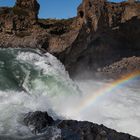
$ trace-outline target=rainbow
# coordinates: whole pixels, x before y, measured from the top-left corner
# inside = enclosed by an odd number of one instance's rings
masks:
[[[107,95],[108,94],[114,93],[113,92],[115,89],[123,87],[124,85],[132,80],[136,79],[136,78],[140,77],[140,71],[135,71],[135,72],[128,74],[127,74],[123,76],[119,79],[116,80],[109,84],[108,84],[104,87],[103,87],[100,89],[96,91],[95,90],[96,94],[91,94],[84,98],[80,103],[80,104],[74,109],[76,114],[76,112],[79,113],[80,113],[87,109],[87,108],[91,106],[100,99]]]

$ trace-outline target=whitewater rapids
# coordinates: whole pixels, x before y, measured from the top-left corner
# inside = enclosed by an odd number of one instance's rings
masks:
[[[55,57],[48,53],[44,54],[37,50],[27,49],[14,49],[9,48],[5,49],[0,49],[0,136],[9,136],[22,138],[35,137],[26,126],[22,122],[24,114],[25,114],[31,111],[46,111],[56,119],[60,118],[64,118],[82,120],[92,121],[92,122],[106,125],[106,126],[117,130],[123,132],[127,132],[133,135],[140,137],[140,94],[139,81],[131,81],[129,84],[117,89],[113,91],[113,93],[108,94],[94,103],[90,107],[81,109],[83,111],[76,110],[76,107],[81,104],[81,103],[87,95],[94,94],[98,94],[95,92],[99,89],[104,87],[108,82],[104,80],[96,80],[92,79],[88,80],[78,80],[72,81],[69,76],[64,67]]]

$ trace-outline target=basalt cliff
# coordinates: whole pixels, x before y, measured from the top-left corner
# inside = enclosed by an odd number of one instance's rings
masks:
[[[139,42],[140,30],[139,26],[140,24],[140,3],[131,1],[119,3],[114,3],[103,0],[84,0],[82,4],[78,8],[78,18],[81,24],[81,28],[80,29],[77,37],[70,47],[69,47],[59,56],[62,61],[67,67],[70,72],[78,73],[82,69],[88,69],[91,71],[103,73],[108,75],[108,74],[112,75],[117,74],[121,75],[127,72],[131,72],[140,69],[140,64],[136,65],[131,61],[134,57],[138,57],[140,54],[140,40]],[[127,67],[120,67],[123,62],[123,58],[129,58],[128,60]],[[139,63],[139,58],[135,59],[135,63]],[[116,68],[113,67],[115,62],[117,64]],[[105,68],[110,65],[109,71]],[[116,69],[115,72],[111,69]]]

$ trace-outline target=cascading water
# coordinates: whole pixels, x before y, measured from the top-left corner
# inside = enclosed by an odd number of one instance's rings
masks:
[[[53,109],[51,106],[50,97],[54,101],[60,98],[61,96],[69,98],[70,95],[79,94],[78,88],[74,83],[69,77],[63,66],[56,58],[51,55],[47,53],[43,55],[38,51],[27,49],[13,49],[9,48],[7,49],[0,49],[0,134],[4,135],[17,136],[30,136],[32,135],[28,129],[23,125],[21,118],[22,115],[30,111],[34,111],[38,110],[43,111],[47,111],[51,109],[55,110],[55,106]],[[54,112],[53,115],[55,118]]]
[[[35,140],[39,136],[34,136],[30,131],[23,123],[23,118],[24,114],[33,111],[46,111],[56,119],[62,117],[80,120],[86,120],[91,121],[95,123],[102,123],[107,126],[111,128],[117,129],[118,131],[127,132],[133,135],[140,137],[140,125],[139,127],[140,119],[140,96],[139,81],[136,81],[136,83],[133,81],[126,85],[119,88],[115,89],[108,94],[94,102],[88,106],[86,106],[86,102],[90,99],[89,97],[97,96],[102,93],[96,92],[100,89],[104,89],[108,81],[90,80],[82,80],[73,82],[70,78],[63,65],[53,56],[48,53],[42,55],[39,50],[25,49],[18,48],[16,49],[8,48],[6,49],[0,49],[0,138],[3,137],[3,139],[8,138],[10,135],[10,140],[13,138],[14,139],[18,138],[31,139]],[[60,130],[54,129],[54,135],[56,136],[60,134]]]

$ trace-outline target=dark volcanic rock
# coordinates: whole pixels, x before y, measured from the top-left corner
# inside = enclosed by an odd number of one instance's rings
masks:
[[[83,140],[134,140],[132,139],[137,140],[139,139],[128,134],[120,133],[117,132],[117,131],[110,129],[109,129],[106,127],[102,125],[99,125],[88,122],[80,122],[72,120],[65,120],[61,122],[58,126],[60,129],[61,127],[62,132],[65,131],[70,132],[73,134],[70,136],[75,136],[75,139],[78,140],[76,139]],[[64,135],[63,137],[69,140],[73,140],[67,135]],[[62,135],[64,134],[63,132]]]
[[[42,129],[48,126],[50,126],[54,123],[54,119],[53,121],[52,117],[49,116],[47,112],[43,112],[45,113],[38,111],[33,113],[31,112],[29,112],[29,113],[25,115],[24,120],[24,122],[30,129],[34,134],[41,132]]]
[[[47,113],[39,112],[33,112],[35,113],[30,113],[26,116],[24,121],[27,126],[29,126],[29,124],[32,124],[35,128],[37,132],[40,132],[42,128],[43,130],[45,127],[46,131],[50,131],[46,129],[48,128],[46,127],[50,126],[53,128],[54,126],[55,130],[57,127],[60,131],[61,129],[61,139],[68,140],[139,140],[139,138],[137,138],[128,134],[120,133],[119,133],[116,131],[108,128],[102,125],[99,125],[88,122],[83,122],[71,120],[62,120],[64,121],[59,120],[53,121],[51,117],[49,117]],[[43,117],[47,115],[47,117]],[[46,124],[47,121],[47,126]],[[49,121],[49,125],[48,123]]]

